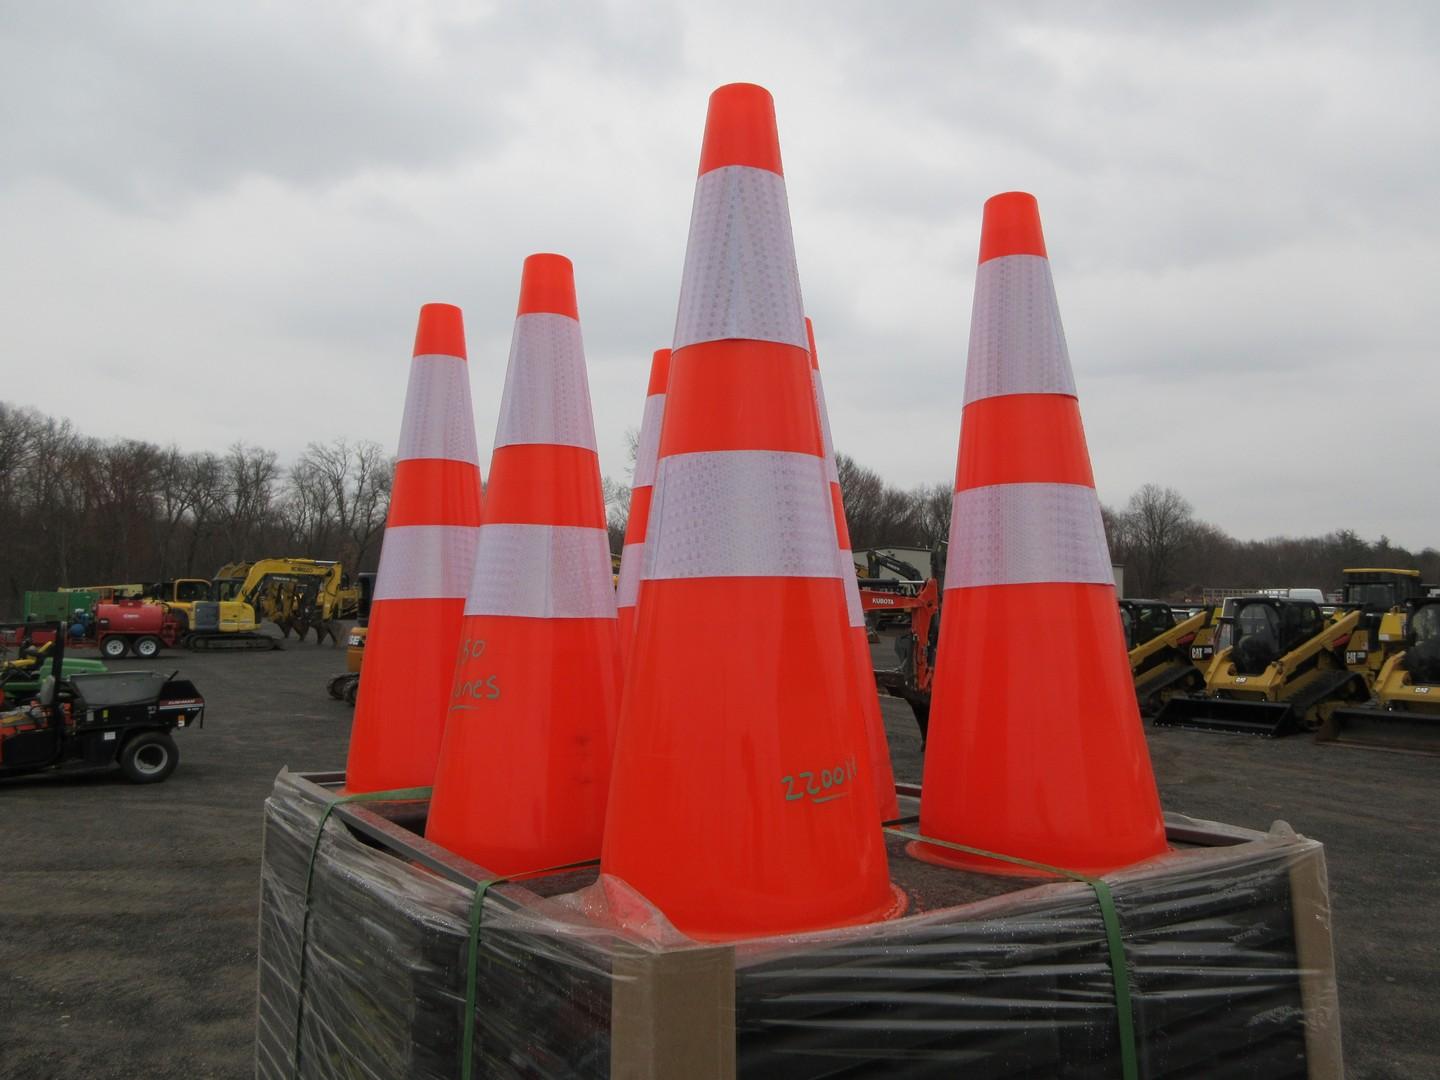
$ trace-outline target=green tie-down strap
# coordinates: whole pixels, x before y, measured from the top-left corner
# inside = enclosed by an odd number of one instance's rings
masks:
[[[1064,868],[933,838],[887,825],[886,831],[903,838],[971,855],[1037,870],[1088,885],[1094,892],[1100,909],[1107,940],[1109,967],[1112,975],[1121,1060],[1121,1075],[1124,1080],[1138,1080],[1138,1068],[1128,968],[1124,950],[1119,917],[1109,885],[1103,880]]]
[[[292,1046],[292,1078],[300,1078],[301,1044],[301,1030],[305,997],[306,962],[311,892],[316,860],[326,824],[333,811],[344,803],[382,801],[386,802],[421,801],[431,798],[432,787],[409,788],[351,794],[338,797],[327,803],[320,817],[307,864],[304,893],[297,980],[297,998],[294,1039]]]
[[[461,1071],[462,1080],[472,1080],[477,988],[478,951],[485,898],[492,887],[502,884],[558,872],[598,865],[599,860],[591,859],[481,881],[476,886],[470,910],[464,1023],[463,1028]]]

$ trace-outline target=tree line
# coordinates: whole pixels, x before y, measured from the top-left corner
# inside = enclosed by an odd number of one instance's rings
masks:
[[[185,576],[208,577],[223,563],[286,555],[340,560],[350,572],[376,568],[388,506],[393,460],[381,446],[370,441],[311,443],[295,461],[284,466],[272,450],[237,442],[223,453],[186,451],[141,440],[96,438],[77,431],[69,421],[0,402],[0,549],[4,554],[0,612],[19,613],[23,591],[69,585],[150,582]],[[1240,540],[1196,516],[1189,502],[1173,489],[1146,484],[1123,505],[1102,511],[1113,560],[1125,566],[1128,594],[1163,599],[1198,598],[1202,588],[1337,587],[1344,567],[1367,565],[1418,568],[1426,581],[1440,582],[1440,552],[1431,546],[1414,553],[1382,537],[1372,542],[1345,528],[1320,536]],[[836,461],[853,549],[899,545],[932,549],[948,536],[953,491],[947,482],[899,488],[843,453]],[[629,484],[606,477],[604,486],[612,551],[621,551],[629,505]],[[630,432],[632,465],[636,439]]]
[[[295,462],[283,468],[275,452],[238,442],[223,453],[186,451],[141,440],[96,438],[77,431],[69,421],[0,402],[0,549],[4,554],[0,610],[16,616],[26,590],[78,585],[152,582],[183,576],[210,577],[222,563],[291,555],[340,560],[348,570],[374,569],[388,506],[392,461],[377,443],[343,441],[310,444]]]

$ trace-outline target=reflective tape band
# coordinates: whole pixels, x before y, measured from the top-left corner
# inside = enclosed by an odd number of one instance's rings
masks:
[[[852,628],[865,626],[865,619],[854,564],[852,551],[842,548],[839,552],[840,568],[844,584],[849,624]]]
[[[836,578],[838,545],[823,461],[818,456],[784,451],[743,450],[697,452],[660,458],[647,532],[643,578],[790,577]]]
[[[972,488],[954,493],[945,589],[981,586],[1047,582],[1087,583],[1113,585],[1113,576],[1097,494],[1093,488],[1081,485],[1046,483],[1016,483]]]
[[[580,324],[568,316],[550,313],[523,314],[516,318],[494,446],[530,444],[570,445],[595,451],[596,442]]]
[[[673,345],[675,350],[700,342],[730,339],[749,339],[791,344],[809,351],[784,178],[773,172],[747,166],[725,166],[700,175],[696,186]]]
[[[625,544],[622,549],[622,559],[616,591],[616,599],[617,607],[635,607],[638,600],[638,588],[643,567],[645,544]]]
[[[443,355],[421,355],[412,361],[404,408],[397,460],[432,458],[451,459],[478,465],[478,452],[467,362],[461,358]]]
[[[1063,394],[1075,396],[1076,390],[1047,258],[1033,255],[1009,255],[988,260],[978,267],[973,305],[964,402],[1008,394]]]
[[[812,383],[821,429],[827,477],[833,483],[838,483],[838,472],[822,381],[819,371],[812,368]]]
[[[607,531],[601,528],[523,524],[482,524],[464,615],[494,615],[539,618],[616,618],[616,608]]]
[[[655,394],[647,397],[637,446],[632,487],[653,486],[654,480],[666,394]]]
[[[383,600],[465,598],[470,583],[479,529],[474,526],[437,525],[407,525],[387,527],[383,537],[381,555],[374,586],[373,601]]]

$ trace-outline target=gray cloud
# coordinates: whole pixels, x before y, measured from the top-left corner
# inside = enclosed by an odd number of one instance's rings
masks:
[[[85,429],[219,447],[239,437],[295,453],[306,441],[344,434],[394,441],[415,309],[429,299],[465,307],[482,444],[493,430],[522,257],[533,250],[561,250],[575,259],[604,469],[624,473],[624,429],[638,424],[649,353],[671,334],[706,94],[718,83],[749,78],[775,92],[806,305],[816,321],[837,445],[903,484],[948,478],[953,469],[981,203],[994,192],[1021,187],[1039,196],[1102,497],[1117,502],[1147,479],[1181,488],[1208,518],[1245,537],[1350,526],[1415,546],[1440,542],[1440,510],[1416,485],[1440,471],[1430,293],[1440,274],[1440,206],[1432,192],[1440,145],[1426,102],[1440,98],[1440,14],[1430,5],[889,5],[424,4],[398,1],[352,5],[34,4],[0,14],[0,352],[8,397],[71,417]]]

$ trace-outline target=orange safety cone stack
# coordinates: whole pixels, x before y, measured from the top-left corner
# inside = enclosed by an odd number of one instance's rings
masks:
[[[1117,612],[1112,570],[1035,198],[1019,192],[994,196],[984,209],[944,597],[921,805],[921,827],[925,836],[1087,873],[1107,871],[1165,851],[1163,821]],[[920,857],[995,872],[1023,872],[1008,864],[919,843],[911,848]]]
[[[347,762],[346,789],[357,793],[430,785],[433,779],[444,727],[449,683],[481,517],[481,485],[461,310],[448,304],[426,304],[420,312],[385,534],[376,578]]]
[[[840,572],[844,583],[854,669],[854,692],[862,708],[873,766],[872,772],[880,821],[890,821],[900,817],[889,748],[880,706],[842,496],[815,341],[812,320],[805,319],[814,393],[821,428],[829,490],[839,545]]]
[[[622,660],[626,669],[633,640],[645,538],[647,531],[664,407],[671,349],[662,349],[654,351],[635,461],[631,495],[617,591],[617,601]]]
[[[592,415],[571,262],[561,255],[537,254],[526,259],[489,480],[486,520],[480,535],[453,674],[447,723],[426,832],[427,838],[497,873],[512,874],[599,856],[621,684],[614,590]]]
[[[808,348],[771,96],[759,86],[722,86],[710,99],[682,285],[643,573],[643,597],[621,719],[601,869],[649,898],[680,931],[702,940],[801,931],[883,918],[904,904],[890,886],[862,714],[850,681],[849,628],[809,367]]]

